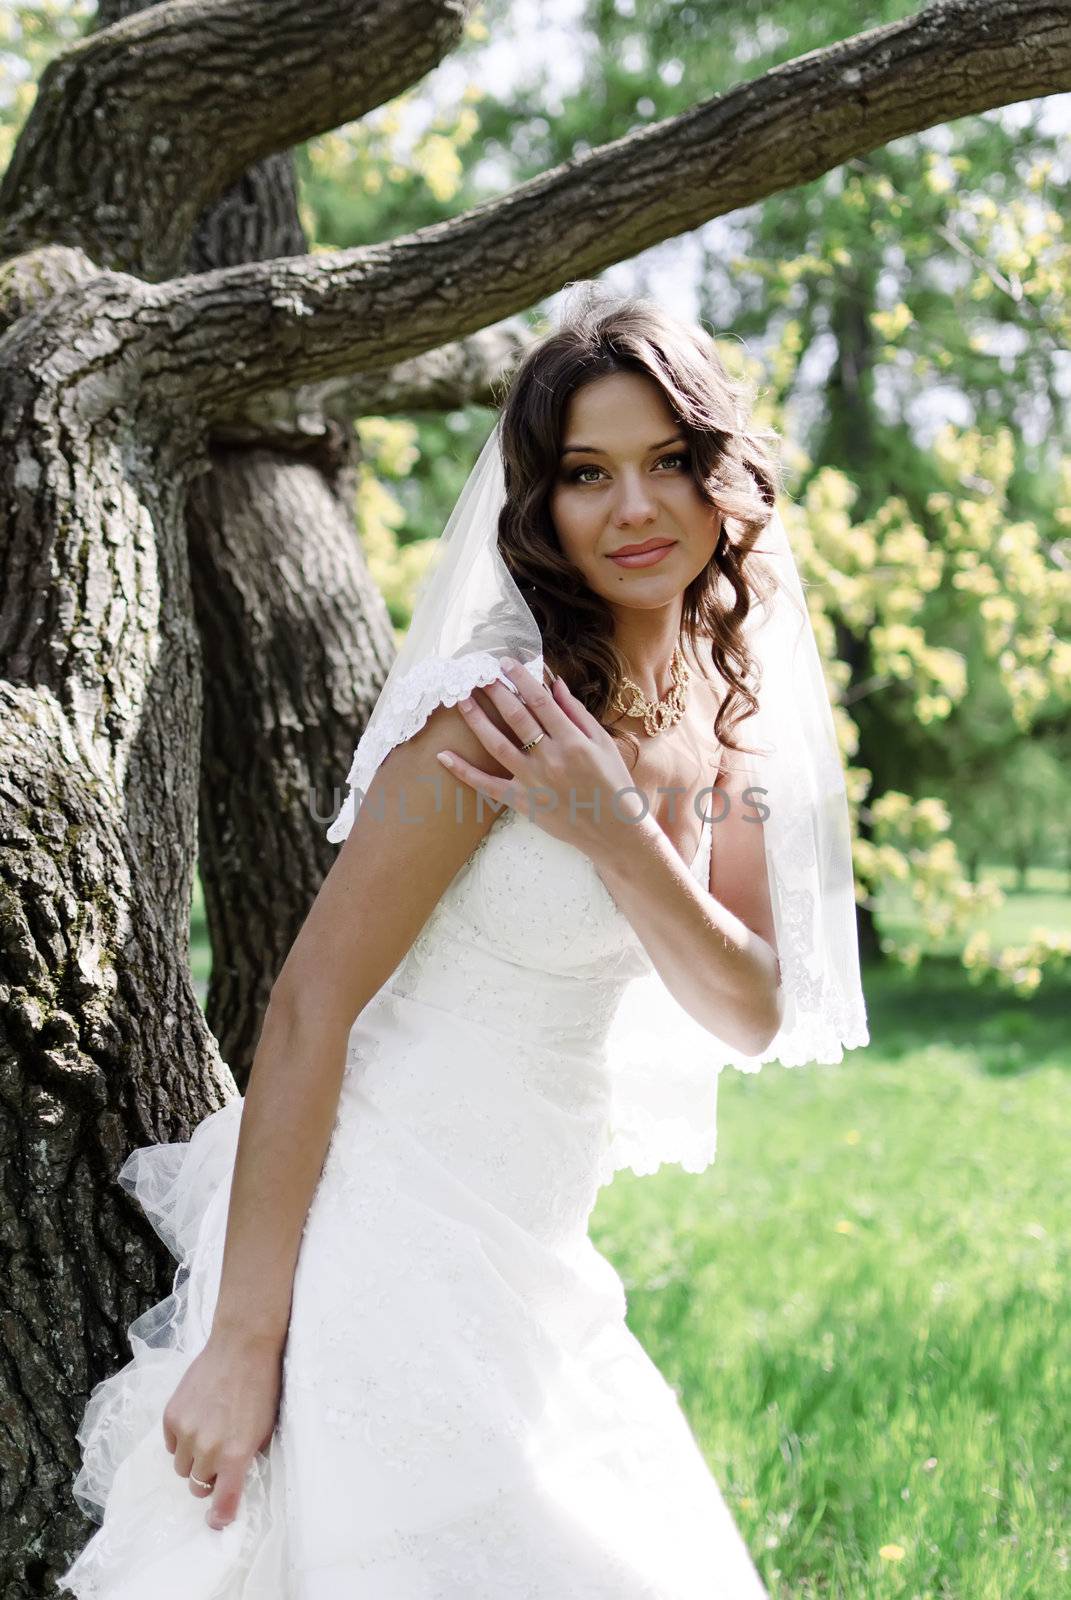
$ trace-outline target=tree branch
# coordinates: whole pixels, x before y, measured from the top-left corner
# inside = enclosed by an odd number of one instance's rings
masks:
[[[494,406],[501,388],[537,337],[519,318],[439,348],[380,373],[363,373],[254,397],[240,412],[212,429],[214,443],[261,443],[304,454],[326,438],[333,424],[347,428],[354,418],[374,414],[430,411],[439,413],[471,404]]]
[[[419,80],[457,45],[475,0],[167,0],[92,33],[51,61],[43,75],[0,191],[0,257],[46,243],[69,243],[82,248],[102,265],[160,280],[184,268],[192,229],[204,209],[258,160],[368,113]]]
[[[56,296],[99,275],[99,267],[77,247],[46,246],[0,263],[0,335],[23,317],[45,305]]]
[[[206,422],[225,421],[259,392],[358,373],[383,371],[525,307],[575,277],[592,275],[651,246],[769,194],[807,182],[850,157],[955,116],[1071,87],[1071,13],[1065,0],[1012,0],[996,9],[986,0],[944,0],[910,19],[805,55],[680,116],[600,147],[448,222],[375,246],[247,264],[140,288],[127,337],[141,347],[138,376],[142,401],[154,384],[167,383],[170,398],[199,406]]]

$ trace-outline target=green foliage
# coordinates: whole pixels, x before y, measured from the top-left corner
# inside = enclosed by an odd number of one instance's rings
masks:
[[[90,26],[96,7],[88,0],[35,0],[35,3],[6,4],[0,8],[0,174],[7,168],[19,133],[33,104],[40,75],[50,60],[64,47],[82,37]]]
[[[407,417],[364,417],[357,426],[362,456],[355,507],[356,523],[373,577],[385,596],[396,631],[401,638],[411,618],[415,594],[435,552],[449,509],[456,502],[493,419],[485,408],[474,406],[440,416],[413,414]]]
[[[1056,857],[1071,796],[1071,779],[1053,754],[1023,756],[1024,735],[1043,722],[1066,732],[1071,708],[1071,560],[1062,522],[1052,513],[1040,524],[1012,517],[1008,494],[1017,448],[1008,428],[991,437],[945,426],[934,441],[928,471],[935,484],[918,519],[900,494],[890,494],[865,517],[855,515],[858,487],[846,473],[829,465],[815,471],[798,443],[786,456],[805,488],[784,501],[784,519],[806,587],[809,609],[826,670],[853,806],[858,899],[872,910],[887,887],[904,883],[917,911],[919,938],[885,929],[880,948],[909,968],[915,968],[928,942],[955,935],[967,969],[979,978],[988,972],[1025,994],[1065,964],[1071,951],[1067,931],[1038,925],[1027,940],[1001,949],[978,924],[1000,904],[1001,890],[991,878],[978,881],[961,859],[956,843],[985,828],[988,839],[971,845],[971,858],[990,853],[995,828],[1003,850],[1017,849],[1021,863]],[[767,393],[762,420],[783,426],[773,398]],[[879,759],[853,765],[860,752]],[[971,783],[985,773],[983,790]],[[965,812],[957,830],[957,805]]]
[[[388,485],[401,478],[411,469],[416,455],[415,428],[400,419],[364,418],[358,429],[363,457],[359,468],[355,510],[356,522],[371,575],[385,597],[397,635],[403,634],[411,613],[411,597],[418,586],[434,547],[430,540],[411,540],[403,545],[399,541],[399,530],[405,522],[405,507]]]
[[[423,83],[417,85],[365,117],[313,138],[293,152],[300,184],[302,223],[314,249],[344,248],[372,242],[385,241],[455,215],[476,201],[469,170],[481,155],[479,103],[483,94],[477,83],[469,82],[441,107],[428,109]],[[469,19],[462,42],[449,58],[454,70],[489,38],[487,24],[477,15]]]

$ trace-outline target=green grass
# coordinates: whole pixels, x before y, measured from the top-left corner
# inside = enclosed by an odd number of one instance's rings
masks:
[[[1071,1013],[1071,985],[1052,987],[1029,1002],[970,988],[954,964],[932,960],[912,979],[882,971],[865,978],[873,1044],[836,1065],[724,1074],[719,1089],[719,1159],[699,1177],[670,1168],[642,1180],[624,1172],[599,1198],[591,1235],[626,1280],[630,1325],[679,1393],[686,1412],[774,1599],[1059,1600],[1071,1593],[1071,1465],[1066,1417],[1071,1351],[1068,1263],[1071,1108],[1066,1019]]]

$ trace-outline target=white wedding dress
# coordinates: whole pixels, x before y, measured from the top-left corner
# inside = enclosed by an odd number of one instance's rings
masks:
[[[652,963],[587,856],[507,808],[461,868],[403,961],[353,1025],[335,1127],[305,1224],[296,1271],[278,1420],[269,1447],[252,1461],[236,1520],[220,1532],[206,1526],[209,1497],[194,1496],[163,1443],[162,1410],[209,1331],[220,1272],[232,1167],[244,1100],[237,1098],[202,1120],[189,1142],[136,1149],[120,1174],[181,1263],[173,1294],[130,1325],[133,1360],[93,1389],[78,1436],[84,1452],[74,1496],[101,1524],[58,1583],[83,1600],[765,1600],[766,1593],[676,1396],[627,1326],[624,1285],[586,1233],[599,1188],[625,1160],[613,1147],[612,1111],[629,1121],[605,1042],[624,982]],[[706,882],[712,830],[708,816],[692,868]]]

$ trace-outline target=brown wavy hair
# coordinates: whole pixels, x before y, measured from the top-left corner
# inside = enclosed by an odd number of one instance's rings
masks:
[[[740,751],[730,732],[758,708],[750,681],[759,670],[741,633],[753,602],[771,592],[772,578],[756,545],[770,519],[781,480],[772,431],[758,432],[749,423],[751,397],[729,376],[711,336],[700,326],[679,321],[652,299],[611,294],[598,283],[584,282],[570,301],[560,327],[531,348],[512,376],[501,408],[500,435],[506,490],[498,527],[498,549],[542,630],[545,660],[612,736],[639,744],[609,716],[612,697],[628,666],[614,642],[612,612],[562,550],[548,505],[559,471],[566,409],[573,395],[590,382],[610,373],[636,372],[658,383],[689,444],[691,470],[703,499],[722,515],[721,532],[711,560],[684,591],[681,631],[703,661],[701,641],[707,641],[714,673],[728,687],[713,726],[719,744]]]

